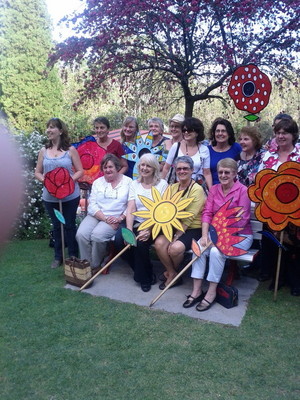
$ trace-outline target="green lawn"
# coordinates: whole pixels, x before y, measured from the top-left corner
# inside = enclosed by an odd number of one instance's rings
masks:
[[[181,315],[171,314],[64,289],[63,269],[51,270],[52,251],[45,240],[16,242],[9,245],[0,261],[1,294],[0,361],[0,400],[111,400],[132,399],[213,400],[217,399],[262,400],[300,399],[300,298],[290,296],[288,289],[279,290],[277,303],[273,301],[272,293],[266,290],[267,284],[261,285],[252,298],[246,316],[239,328],[200,321]]]

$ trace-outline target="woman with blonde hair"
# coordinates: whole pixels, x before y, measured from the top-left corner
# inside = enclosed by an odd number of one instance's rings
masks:
[[[126,144],[126,142],[130,143],[135,144],[136,139],[137,135],[139,132],[139,128],[138,123],[136,118],[132,116],[127,116],[123,122],[120,134],[121,138],[121,143],[125,154],[132,153],[132,151]],[[127,160],[128,165],[128,169],[125,174],[127,176],[131,178],[132,178],[134,166],[135,166],[135,162],[133,161]]]
[[[138,196],[143,196],[153,200],[151,190],[154,186],[162,195],[168,185],[166,181],[160,178],[160,167],[155,155],[148,153],[142,156],[138,163],[138,179],[132,182],[129,190],[128,205],[126,215],[126,227],[139,236],[136,247],[131,247],[131,249],[124,254],[124,258],[129,264],[134,272],[134,280],[140,284],[143,291],[147,292],[151,289],[151,285],[156,282],[156,278],[153,272],[152,265],[150,260],[149,251],[150,247],[153,242],[151,233],[151,229],[145,229],[138,232],[138,228],[145,219],[133,215],[133,212],[147,210]],[[121,232],[119,231],[116,236],[116,247],[119,249],[125,246],[121,237]]]

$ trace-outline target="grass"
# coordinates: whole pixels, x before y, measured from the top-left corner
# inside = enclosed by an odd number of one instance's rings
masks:
[[[218,399],[261,400],[300,399],[300,343],[299,339],[300,315],[300,299],[290,296],[288,289],[279,290],[277,303],[273,301],[271,293],[266,290],[267,285],[262,284],[252,298],[246,316],[239,328],[196,320],[180,315],[171,314],[64,289],[63,269],[51,270],[52,251],[45,240],[13,242],[7,248],[0,262],[1,293],[0,358],[0,400],[129,400],[133,399],[212,400]]]

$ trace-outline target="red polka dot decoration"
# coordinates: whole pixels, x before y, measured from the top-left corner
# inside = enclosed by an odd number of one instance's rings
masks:
[[[257,113],[263,110],[268,104],[272,88],[270,79],[254,64],[249,64],[249,65],[238,67],[232,76],[228,88],[229,95],[233,100],[236,107],[240,110],[251,113],[243,117],[250,121],[254,121],[258,119]]]

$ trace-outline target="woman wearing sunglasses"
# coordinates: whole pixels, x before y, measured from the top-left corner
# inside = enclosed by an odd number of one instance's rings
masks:
[[[169,151],[167,159],[162,172],[162,178],[166,177],[176,157],[189,156],[193,161],[192,179],[203,185],[205,189],[209,189],[212,184],[212,178],[210,170],[210,156],[208,148],[201,143],[204,139],[204,127],[202,122],[196,118],[193,117],[185,119],[182,130],[183,134],[183,140],[181,141],[179,149],[177,143],[174,144]]]

